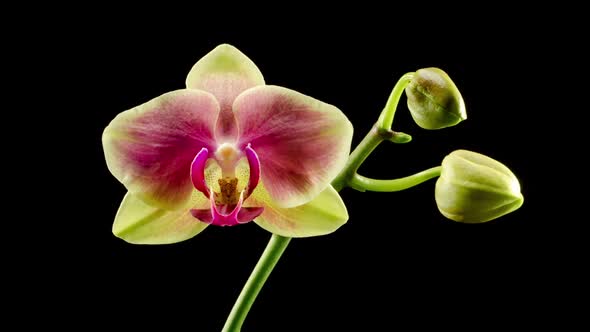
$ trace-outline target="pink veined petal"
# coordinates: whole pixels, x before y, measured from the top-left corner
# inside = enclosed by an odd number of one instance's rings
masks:
[[[208,149],[204,147],[195,157],[191,165],[190,176],[194,187],[205,195],[205,197],[210,197],[210,190],[207,186],[205,179],[205,169],[209,153],[208,154]]]
[[[161,208],[174,209],[187,202],[193,189],[190,176],[191,164],[196,154],[203,148],[213,149],[215,147],[214,128],[220,107],[212,94],[199,90],[177,90],[160,96],[146,103],[119,114],[104,130],[102,141],[107,165],[112,174],[132,193],[147,203]]]
[[[232,111],[232,105],[236,97],[242,92],[249,88],[259,85],[265,84],[262,74],[255,64],[245,55],[235,47],[227,44],[223,44],[218,46],[202,58],[193,66],[186,79],[186,87],[192,89],[199,89],[207,91],[213,94],[219,102],[221,110],[216,130],[216,137],[220,140],[231,140],[235,139],[237,132],[234,115]]]
[[[240,147],[250,144],[260,159],[262,180],[271,197],[276,201],[276,205],[282,207],[291,207],[307,203],[325,189],[347,161],[351,143],[353,129],[351,124],[343,113],[335,107],[289,89],[275,86],[262,86],[248,89],[235,100],[233,107],[238,122]]]
[[[248,161],[249,167],[249,179],[248,184],[245,190],[244,200],[248,198],[258,185],[260,177],[260,161],[255,151],[251,147],[249,143],[245,149],[245,154]]]

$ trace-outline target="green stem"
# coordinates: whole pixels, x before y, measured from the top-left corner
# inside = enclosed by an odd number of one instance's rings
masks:
[[[408,84],[412,79],[415,73],[411,72],[403,75],[398,81],[392,90],[387,102],[381,115],[378,122],[378,128],[384,130],[390,130],[392,125],[396,109],[400,98],[404,90]]]
[[[268,277],[289,243],[291,238],[273,234],[262,255],[251,274],[238,298],[235,303],[229,316],[223,328],[222,332],[239,332],[244,321],[253,303]]]
[[[406,177],[388,180],[378,180],[369,178],[356,174],[351,178],[349,185],[353,188],[362,191],[368,190],[378,192],[391,192],[404,190],[417,185],[431,179],[439,176],[441,172],[441,166],[437,166]]]
[[[385,133],[384,131],[380,131],[374,126],[350,155],[347,163],[335,179],[331,183],[334,188],[338,191],[347,186],[349,182],[364,161],[370,154],[384,139],[381,135]]]

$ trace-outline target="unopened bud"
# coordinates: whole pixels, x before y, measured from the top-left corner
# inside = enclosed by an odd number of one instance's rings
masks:
[[[440,69],[436,68],[425,68],[417,71],[405,90],[407,98],[407,105],[415,122],[421,127],[425,129],[439,129],[456,125],[467,118],[464,102],[462,97],[457,87],[446,73]]]
[[[519,181],[509,169],[498,161],[478,153],[464,150],[456,150],[444,158],[440,177],[436,182],[435,197],[439,211],[446,217],[455,221],[469,223],[482,223],[499,217],[518,209],[523,203],[524,199],[520,191]]]

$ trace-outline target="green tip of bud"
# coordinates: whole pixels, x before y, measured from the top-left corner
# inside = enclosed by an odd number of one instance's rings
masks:
[[[425,129],[440,129],[456,125],[467,118],[464,102],[462,97],[458,89],[454,83],[446,73],[440,69],[436,68],[425,68],[417,71],[408,85],[405,90],[407,98],[408,107],[415,122],[421,127]]]
[[[457,150],[446,156],[443,160],[441,174],[436,183],[435,192],[435,198],[439,211],[446,217],[455,221],[467,223],[482,223],[502,216],[516,210],[523,204],[524,198],[520,191],[520,184],[515,175],[503,164],[493,159],[478,153],[464,150]]]

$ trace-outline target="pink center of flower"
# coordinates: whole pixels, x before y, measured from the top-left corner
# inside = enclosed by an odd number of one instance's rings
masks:
[[[211,209],[191,209],[191,215],[205,223],[222,226],[231,226],[250,221],[263,212],[263,207],[242,207],[243,202],[249,197],[256,187],[260,178],[260,162],[257,155],[249,144],[241,152],[231,143],[222,143],[213,154],[214,159],[220,167],[222,172],[221,178],[217,179],[220,188],[220,192],[213,192],[208,186],[205,180],[205,169],[206,163],[209,158],[209,152],[207,148],[203,148],[195,157],[191,166],[191,179],[194,187],[210,199]],[[250,171],[248,183],[242,191],[238,193],[238,179],[235,174],[237,165],[243,154],[247,159]]]

